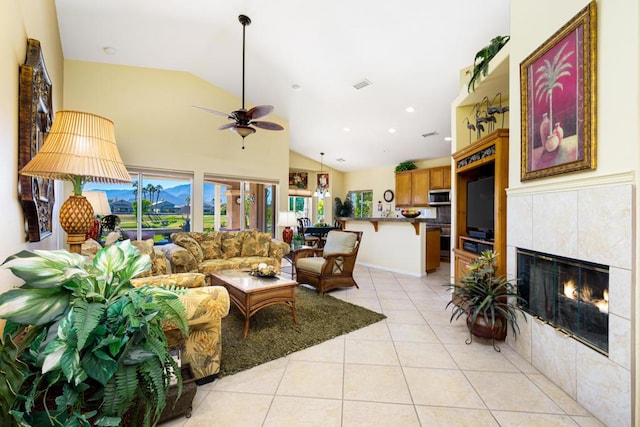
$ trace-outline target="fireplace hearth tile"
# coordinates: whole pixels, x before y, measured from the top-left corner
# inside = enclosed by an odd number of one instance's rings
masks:
[[[520,333],[517,338],[514,338],[511,332],[508,334],[506,342],[510,348],[516,352],[529,363],[532,363],[532,326],[535,321],[530,314],[525,313],[526,321],[520,317],[519,324]]]
[[[507,211],[507,235],[509,239],[509,244],[518,247],[531,247],[533,238],[532,199],[531,195],[519,196],[510,197],[509,202],[509,207]]]
[[[578,249],[577,197],[577,191],[533,195],[533,247],[537,251],[557,254],[561,254],[566,257],[577,258]]]
[[[532,364],[544,374],[556,383],[572,398],[576,398],[576,348],[577,342],[565,334],[556,330],[539,320],[535,320],[533,323],[532,335],[536,337],[532,346]]]
[[[633,286],[631,270],[612,267],[610,269],[609,292],[610,297],[609,302],[609,312],[626,319],[631,319],[631,303],[632,299],[631,290]]]
[[[608,426],[625,427],[631,427],[631,411],[630,372],[620,366],[615,364],[606,357],[580,344],[577,350],[577,371],[578,375],[577,392],[577,401]]]
[[[610,313],[609,318],[609,356],[610,360],[629,370],[631,369],[631,322],[627,320]]]
[[[632,233],[628,232],[633,228],[632,221],[632,185],[601,188],[593,188],[580,190],[578,194],[578,242],[579,254],[576,258],[598,263],[630,269],[633,263]]]

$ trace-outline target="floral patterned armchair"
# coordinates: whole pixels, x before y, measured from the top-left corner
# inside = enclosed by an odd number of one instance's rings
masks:
[[[199,385],[212,381],[220,369],[222,347],[221,326],[221,319],[228,314],[230,301],[227,290],[220,286],[208,286],[205,280],[206,275],[198,273],[181,273],[167,274],[167,263],[164,254],[154,250],[154,243],[152,239],[131,242],[142,253],[150,256],[152,263],[151,269],[130,281],[135,286],[174,286],[187,289],[186,293],[179,296],[186,309],[189,326],[189,334],[186,338],[174,324],[168,322],[163,326],[171,348],[181,348],[181,358],[183,363],[189,363]],[[83,254],[88,257],[92,257],[101,247],[99,243],[87,240],[82,248]]]

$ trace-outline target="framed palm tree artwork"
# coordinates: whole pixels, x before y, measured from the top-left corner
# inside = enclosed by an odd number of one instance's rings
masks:
[[[523,61],[520,66],[522,111],[521,132],[522,155],[521,181],[596,168],[596,2],[592,1],[566,24]]]

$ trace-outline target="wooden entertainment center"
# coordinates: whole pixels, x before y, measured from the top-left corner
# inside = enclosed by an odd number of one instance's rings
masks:
[[[508,185],[508,155],[509,129],[501,129],[489,134],[471,145],[460,150],[453,154],[455,173],[455,184],[456,217],[454,235],[455,280],[463,276],[468,264],[478,257],[481,251],[493,249],[497,254],[497,274],[502,275],[506,274],[506,189]],[[467,200],[467,186],[469,182],[486,176],[493,176],[494,187],[493,224],[493,236],[481,236],[471,237],[467,227],[467,217],[475,213],[468,211]]]

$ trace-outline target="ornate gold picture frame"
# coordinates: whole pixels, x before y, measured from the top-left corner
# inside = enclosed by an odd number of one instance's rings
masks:
[[[53,122],[52,93],[52,84],[45,66],[39,40],[28,39],[25,64],[20,65],[19,90],[19,149],[18,172],[36,155],[41,148]],[[54,189],[54,180],[18,175],[19,193],[26,223],[28,241],[37,242],[52,234],[52,217],[55,198]]]
[[[520,64],[522,119],[521,140],[522,150],[521,177],[522,181],[596,168],[596,2],[592,1]]]

